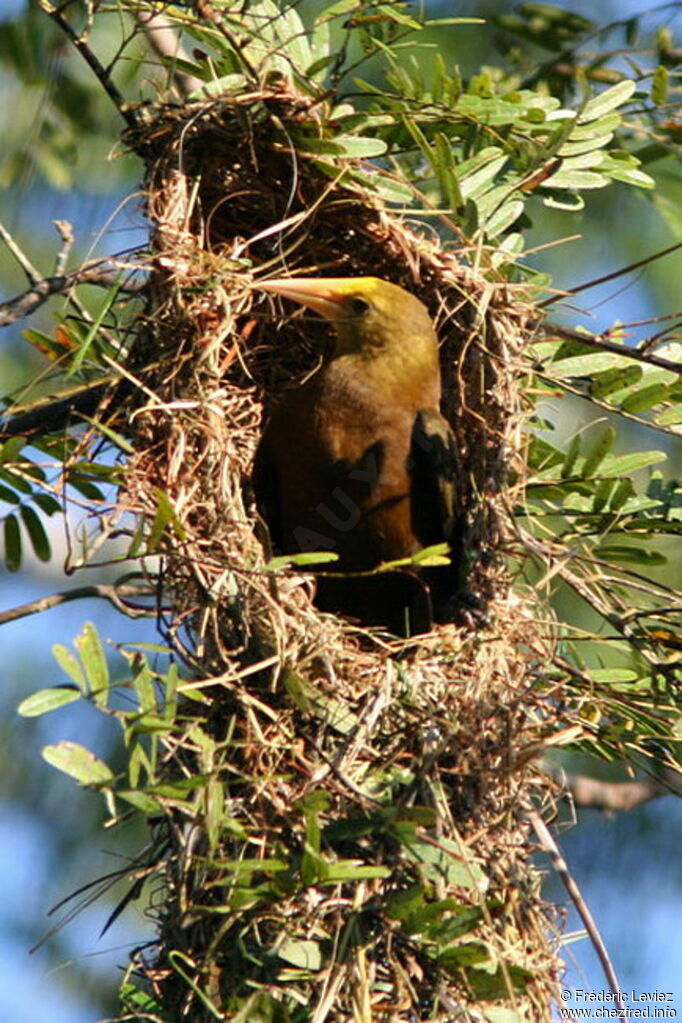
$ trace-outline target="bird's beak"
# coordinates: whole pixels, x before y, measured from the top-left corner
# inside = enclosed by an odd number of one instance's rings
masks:
[[[350,278],[281,278],[264,282],[258,282],[255,286],[264,291],[290,299],[310,308],[330,321],[337,321],[348,317],[344,309],[344,301]]]

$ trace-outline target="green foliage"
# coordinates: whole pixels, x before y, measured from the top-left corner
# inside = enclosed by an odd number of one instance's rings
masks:
[[[24,536],[28,541],[33,553],[42,563],[51,559],[51,543],[43,519],[52,517],[63,511],[63,497],[68,493],[81,496],[89,502],[106,504],[101,483],[116,481],[116,467],[92,463],[77,455],[77,442],[72,438],[42,438],[31,443],[25,437],[13,437],[0,446],[0,521],[3,525],[5,564],[10,571],[17,571],[22,565],[24,554]],[[25,449],[41,451],[50,465],[62,464],[62,472],[58,473],[42,467],[34,452],[30,456]]]
[[[4,148],[0,156],[0,189],[32,179],[36,173],[52,187],[62,190],[71,188],[77,180],[91,191],[108,189],[131,169],[124,161],[106,167],[107,153],[117,129],[114,111],[99,85],[76,55],[65,49],[63,34],[45,15],[37,3],[27,2],[19,15],[0,20],[0,68],[8,72],[0,121]],[[116,71],[129,81],[135,72],[135,65],[128,61]],[[95,158],[104,170],[93,176],[90,172]],[[98,42],[107,47],[106,34],[101,35],[97,25]]]
[[[112,384],[126,353],[123,339],[128,325],[139,311],[137,299],[121,293],[118,280],[105,290],[104,298],[97,302],[91,314],[84,305],[80,305],[81,317],[58,315],[54,335],[30,328],[22,332],[26,341],[59,368],[50,374],[50,388],[55,390],[54,398],[46,396],[26,405],[16,403],[6,396],[1,421],[21,414],[45,409],[43,425],[26,431],[26,436],[12,436],[0,445],[0,520],[4,534],[4,562],[11,572],[22,566],[26,538],[34,555],[44,563],[51,559],[51,545],[45,520],[63,511],[68,504],[84,500],[90,506],[106,507],[106,494],[120,482],[120,467],[115,459],[118,452],[131,453],[129,441],[99,421],[89,433],[80,437],[64,432],[63,420],[52,425],[50,414],[51,403],[84,393],[99,382]],[[90,420],[86,414],[73,416],[74,423],[87,425]],[[39,389],[46,387],[41,373]]]
[[[525,228],[543,205],[579,211],[595,190],[622,184],[651,192],[656,181],[641,168],[679,150],[679,128],[665,119],[676,81],[674,47],[661,35],[652,67],[606,67],[606,58],[582,54],[596,27],[587,19],[549,4],[526,3],[496,21],[514,43],[504,61],[467,78],[433,49],[433,29],[456,23],[462,33],[482,32],[477,19],[422,19],[413,5],[345,0],[315,4],[309,19],[290,4],[250,0],[220,9],[221,24],[195,18],[185,5],[167,4],[165,13],[191,44],[185,56],[157,56],[159,93],[176,70],[203,83],[195,99],[259,90],[264,80],[291,81],[301,99],[300,115],[286,132],[292,152],[338,182],[437,223],[445,241],[465,238],[480,270],[516,283],[528,274],[537,294],[545,283],[521,262]],[[210,911],[225,918],[235,976],[265,978],[227,1007],[235,1020],[303,1020],[310,1017],[299,1001],[270,993],[323,970],[334,955],[329,934],[296,921],[273,942],[260,936],[261,920],[285,897],[326,899],[335,887],[349,919],[342,940],[351,947],[383,927],[419,950],[420,960],[461,981],[480,999],[500,999],[527,986],[530,975],[479,940],[478,925],[503,911],[479,862],[463,844],[430,838],[433,808],[391,801],[412,767],[400,764],[362,780],[369,797],[364,814],[341,820],[330,817],[331,794],[315,781],[291,810],[290,834],[252,832],[246,815],[234,810],[233,794],[254,781],[241,765],[245,739],[228,719],[223,730],[208,726],[210,701],[202,680],[182,681],[174,664],[162,671],[139,650],[122,648],[128,675],[113,683],[98,633],[87,624],[71,650],[58,644],[54,656],[69,680],[31,695],[18,709],[33,718],[83,699],[118,724],[126,756],[120,766],[109,765],[80,742],[52,742],[42,753],[53,766],[103,795],[112,823],[131,813],[201,832],[203,864],[211,878]],[[679,763],[680,594],[661,570],[682,528],[682,485],[660,472],[682,421],[679,346],[668,342],[651,352],[630,349],[615,330],[609,337],[542,338],[533,345],[531,386],[559,400],[572,395],[600,419],[566,440],[558,439],[543,406],[528,439],[529,480],[517,482],[515,516],[518,540],[508,551],[518,581],[559,603],[570,589],[582,612],[557,623],[558,655],[536,669],[539,687],[573,678],[578,745],[607,760],[619,758],[653,771]],[[84,439],[39,432],[35,439],[11,438],[0,449],[0,492],[7,568],[19,568],[26,541],[40,561],[50,559],[50,541],[44,524],[74,493],[92,510],[106,509],[106,493],[124,470],[110,454],[131,452],[128,440],[93,422]],[[1,170],[8,183],[35,165],[52,184],[67,186],[73,179],[70,162],[84,136],[100,130],[100,90],[63,66],[39,133],[8,155]],[[125,326],[136,310],[125,310],[117,281],[85,322],[61,319],[58,337],[27,330],[26,341],[59,361],[59,384],[103,378],[125,355]],[[37,55],[58,45],[46,19],[32,9],[0,41],[0,61],[20,72],[25,86],[44,88],[46,72]],[[285,668],[281,680],[290,705],[348,743],[362,724],[348,706]],[[188,537],[170,498],[158,489],[155,506],[130,541],[128,557],[146,555]],[[158,8],[141,0],[123,0],[97,8],[98,27],[113,13],[123,37],[115,73],[126,62],[137,71],[138,15]],[[170,949],[167,966],[193,991],[208,1015],[220,1017],[202,973],[180,949]],[[138,1018],[165,1018],[154,998],[126,982],[123,1008]],[[619,427],[630,421],[654,431],[651,451],[622,450]],[[325,561],[320,553],[270,561],[266,573]],[[442,884],[482,895],[477,906],[440,896]],[[389,897],[357,909],[353,896],[368,883]],[[495,1023],[516,1023],[513,1011],[497,1005],[487,1013]],[[529,73],[526,43],[550,55]],[[249,693],[248,720],[258,734],[257,699]],[[167,760],[180,743],[186,755],[169,774]],[[433,547],[418,557],[438,565],[443,552]],[[37,46],[32,28],[50,38]],[[58,470],[39,466],[35,452]]]
[[[361,815],[340,819],[331,815],[333,798],[323,787],[312,787],[291,809],[290,834],[251,832],[248,815],[234,813],[235,794],[248,779],[239,777],[241,738],[229,730],[221,739],[210,733],[204,720],[207,702],[201,683],[181,683],[174,665],[164,672],[154,671],[142,651],[120,649],[129,666],[127,676],[114,684],[105,660],[101,641],[93,625],[87,623],[75,642],[75,654],[61,644],[54,648],[55,657],[71,681],[37,693],[21,703],[20,714],[33,717],[54,711],[78,698],[86,700],[118,723],[126,750],[125,764],[116,771],[81,743],[65,740],[43,748],[46,761],[84,786],[101,792],[112,823],[133,809],[155,823],[178,812],[188,826],[206,835],[205,863],[212,871],[211,909],[229,919],[239,913],[241,938],[231,950],[232,969],[246,975],[257,956],[265,979],[259,997],[267,1000],[270,986],[278,991],[277,1005],[288,987],[325,968],[333,953],[328,934],[311,932],[307,919],[297,921],[273,943],[259,936],[257,921],[283,898],[355,891],[360,884],[386,884],[385,922],[438,969],[464,982],[481,998],[508,998],[510,982],[521,993],[533,974],[503,959],[477,936],[477,928],[488,915],[500,913],[499,901],[489,897],[476,906],[438,895],[441,885],[485,894],[490,881],[467,845],[431,835],[437,811],[430,805],[376,804]],[[170,949],[167,960],[211,1014],[220,1015],[203,985],[197,981],[192,961],[179,949]],[[384,910],[378,900],[352,914],[348,942],[360,942],[362,933],[371,934]],[[170,776],[164,761],[182,733],[185,751],[193,751],[194,769]],[[337,729],[326,698],[308,685],[308,713]],[[156,1009],[150,996],[129,983],[123,989],[123,1005],[131,1010]],[[251,1018],[252,994],[233,998],[231,1005]],[[381,791],[386,779],[368,777],[364,783],[368,790]],[[161,857],[155,869],[164,869]]]
[[[650,190],[655,182],[640,167],[637,129],[660,128],[657,154],[646,151],[646,164],[678,143],[661,123],[673,87],[674,47],[663,35],[652,66],[605,74],[605,59],[581,56],[596,27],[590,20],[550,4],[527,3],[495,19],[517,48],[507,50],[508,65],[486,66],[467,80],[432,49],[430,30],[454,23],[462,33],[482,32],[480,19],[424,19],[410,4],[318,3],[310,17],[270,0],[251,0],[238,10],[221,11],[222,27],[190,16],[183,7],[169,5],[166,14],[195,44],[192,57],[160,58],[166,69],[178,70],[205,84],[196,95],[220,95],[252,88],[264,74],[288,77],[313,106],[291,128],[290,145],[335,180],[373,191],[386,202],[410,208],[419,216],[443,215],[442,231],[493,245],[480,253],[481,263],[510,274],[523,249],[523,232],[538,203],[580,209],[590,192],[618,182]],[[571,553],[570,570],[552,575],[572,587],[629,646],[628,665],[638,683],[659,678],[659,658],[645,638],[662,632],[656,604],[671,599],[664,583],[653,585],[642,604],[640,573],[665,565],[660,539],[680,530],[680,489],[676,482],[645,471],[667,459],[665,444],[650,452],[615,452],[616,429],[613,425],[576,434],[566,447],[552,442],[546,428],[533,434],[529,449],[530,481],[518,509],[520,528]],[[541,340],[533,348],[540,385],[577,395],[606,415],[644,424],[662,437],[678,435],[682,409],[678,345],[666,344],[664,361],[635,356],[614,331],[610,346],[600,347],[599,339]],[[0,449],[0,479],[6,563],[11,571],[20,566],[26,541],[40,561],[50,558],[50,543],[43,519],[61,510],[65,484],[90,502],[104,502],[102,484],[116,483],[118,469],[89,459],[74,440],[41,436],[31,445],[14,437]],[[25,334],[27,341],[60,361],[62,380],[108,371],[121,355],[115,346],[126,318],[117,281],[85,323],[62,318],[55,338],[32,329]],[[19,72],[25,85],[44,85],[43,52],[58,40],[47,20],[33,8],[7,25],[0,59]],[[70,125],[73,135],[95,129],[98,88],[81,82],[65,64],[46,124]],[[130,554],[155,551],[165,535],[185,536],[168,496],[159,491],[156,512],[132,540]],[[527,75],[520,41],[550,53],[549,60]],[[31,453],[35,449],[65,465],[57,487]],[[69,701],[71,689],[28,703],[28,713]],[[150,4],[127,0],[116,11],[127,25]],[[131,785],[127,799],[158,808],[158,794]],[[273,560],[266,570],[310,564],[310,555]],[[127,441],[102,425],[95,428],[109,444],[129,452]],[[611,670],[576,654],[578,667],[586,672]],[[137,775],[152,768],[138,749],[131,754]],[[639,26],[635,18],[612,29],[634,38]],[[59,146],[50,149],[48,129],[39,142],[58,161]],[[642,614],[645,625],[634,630],[631,617]],[[98,27],[106,23],[106,8],[97,19]]]
[[[529,479],[516,513],[522,538],[528,529],[531,558],[522,569],[530,580],[546,579],[548,595],[570,590],[578,599],[571,616],[562,616],[563,650],[586,684],[595,686],[592,702],[580,712],[590,734],[582,747],[605,758],[622,758],[654,771],[664,762],[679,764],[679,751],[674,726],[680,715],[676,694],[682,667],[674,637],[680,631],[679,596],[670,578],[668,555],[678,551],[664,540],[682,535],[682,483],[650,468],[667,462],[667,449],[616,453],[621,422],[633,419],[656,433],[669,449],[667,434],[678,435],[674,425],[680,422],[680,373],[670,368],[679,358],[679,345],[672,342],[660,349],[652,364],[619,341],[615,330],[616,343],[603,350],[595,340],[544,340],[533,347],[543,385],[552,385],[554,398],[579,393],[588,407],[595,405],[609,414],[573,434],[567,445],[552,442],[553,425],[544,417],[538,420],[528,448]]]

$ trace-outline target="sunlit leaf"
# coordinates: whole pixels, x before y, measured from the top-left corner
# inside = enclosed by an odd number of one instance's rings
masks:
[[[23,700],[18,706],[17,711],[22,717],[37,717],[73,702],[81,698],[81,693],[78,689],[71,686],[59,686],[51,688],[42,689]]]
[[[113,773],[106,763],[97,757],[89,750],[77,742],[69,741],[63,741],[57,744],[45,746],[42,751],[43,758],[54,767],[76,779],[81,785],[98,787],[110,784],[114,777]]]

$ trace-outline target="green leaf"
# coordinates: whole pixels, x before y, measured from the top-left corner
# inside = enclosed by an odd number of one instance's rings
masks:
[[[556,173],[541,183],[539,187],[545,189],[572,189],[577,190],[602,188],[608,185],[609,181],[605,175],[591,171],[559,169]]]
[[[635,81],[627,80],[621,82],[588,101],[579,113],[579,122],[583,124],[600,118],[628,101],[633,95],[636,89]]]
[[[324,878],[321,883],[332,884],[342,881],[356,881],[370,879],[387,878],[392,874],[392,868],[385,866],[364,865],[358,861],[348,860],[342,860],[335,863],[328,863]]]
[[[324,76],[319,74],[336,61],[336,56],[332,54],[328,54],[317,59],[307,68],[305,73],[308,78],[321,80]]]
[[[242,89],[246,85],[247,81],[246,77],[240,73],[236,72],[222,76],[218,79],[205,82],[202,86],[191,93],[190,98],[201,99],[213,96],[222,96],[230,92],[236,92]]]
[[[375,138],[348,135],[344,136],[337,136],[333,141],[340,146],[340,150],[343,155],[355,158],[367,158],[380,156],[386,153],[388,147],[386,142],[379,138]]]
[[[77,688],[65,685],[40,690],[22,701],[17,710],[20,715],[27,718],[40,716],[80,699],[82,694]]]
[[[5,517],[4,530],[5,560],[8,571],[15,572],[20,568],[22,559],[22,547],[21,536],[18,519],[13,513]]]
[[[303,939],[299,940],[287,938],[277,947],[277,956],[284,961],[300,969],[314,971],[321,969],[323,961],[319,943],[315,941]]]
[[[84,669],[87,682],[91,692],[95,696],[97,703],[106,703],[109,686],[109,671],[101,641],[94,625],[89,622],[84,625],[82,633],[74,640],[74,644],[80,656]]]
[[[73,376],[80,367],[89,349],[104,321],[114,304],[118,295],[120,285],[116,283],[109,290],[97,314],[73,359],[71,366],[67,373],[67,377]]]
[[[118,790],[116,795],[143,813],[149,816],[157,816],[164,811],[164,806],[158,799],[142,790]]]
[[[51,555],[51,549],[49,541],[41,520],[33,508],[29,505],[23,504],[20,510],[21,516],[28,533],[35,555],[43,562],[49,562]]]
[[[560,379],[567,377],[590,377],[605,370],[611,370],[614,366],[614,362],[619,357],[610,352],[593,352],[584,348],[582,354],[572,355],[567,358],[559,358],[548,366],[552,376]]]
[[[84,672],[80,663],[66,647],[60,644],[55,644],[52,648],[52,654],[59,665],[74,682],[82,693],[87,693],[88,688]]]
[[[651,90],[651,97],[653,102],[658,106],[663,106],[667,101],[668,96],[669,72],[666,66],[661,64],[656,69],[653,76]]]
[[[8,487],[0,483],[0,500],[10,504],[18,505],[21,499],[17,493],[16,493]]]
[[[581,434],[575,434],[571,441],[563,463],[560,470],[560,475],[563,480],[569,478],[574,474],[574,470],[581,446]]]
[[[636,682],[639,676],[637,672],[630,669],[620,668],[609,668],[607,669],[591,669],[586,672],[592,680],[598,683],[608,684],[611,683],[629,683]]]
[[[114,776],[108,765],[79,743],[65,740],[55,745],[45,746],[42,751],[43,758],[51,765],[74,778],[82,785],[99,787],[109,785],[113,781]]]
[[[507,162],[508,158],[498,147],[487,147],[474,158],[458,167],[458,176],[461,193],[464,198],[475,198],[487,190],[499,172]]]
[[[600,476],[607,477],[628,476],[634,472],[650,465],[666,461],[667,457],[666,453],[661,451],[651,451],[612,457],[603,465],[600,471]]]
[[[277,556],[269,560],[263,567],[263,571],[268,572],[274,572],[283,570],[292,567],[304,567],[327,564],[337,561],[339,556],[336,552],[322,551],[314,552],[303,552],[299,554],[283,555]]]
[[[613,134],[621,123],[621,116],[618,114],[610,114],[600,119],[587,124],[577,123],[571,128],[570,137],[571,142],[583,139],[591,139],[598,135]]]
[[[337,0],[328,7],[319,15],[327,21],[353,11],[357,8],[357,0]]]
[[[609,132],[601,135],[590,135],[581,139],[574,139],[572,136],[558,151],[558,156],[563,157],[573,157],[594,150],[604,150],[613,137],[613,132]]]
[[[641,547],[613,544],[604,544],[595,548],[595,553],[599,558],[609,561],[624,563],[633,563],[652,567],[666,565],[669,560],[659,552]]]
[[[523,213],[525,205],[523,201],[519,199],[514,199],[500,206],[497,211],[487,218],[484,219],[482,225],[488,234],[493,237],[498,236],[514,224]]]
[[[380,12],[388,18],[405,27],[415,30],[422,30],[422,24],[413,18],[402,9],[401,5],[393,3],[380,3],[376,5],[376,10]]]
[[[49,494],[41,493],[33,493],[33,502],[40,508],[43,513],[49,516],[62,511],[62,508],[58,500]]]
[[[626,397],[619,403],[619,407],[623,410],[632,413],[640,412],[651,408],[665,401],[671,391],[669,385],[662,383],[653,383],[634,391]]]
[[[143,659],[136,667],[133,677],[133,685],[137,694],[140,709],[145,713],[157,711],[157,706],[156,693],[152,674],[147,661]]]
[[[161,539],[168,526],[172,527],[174,532],[179,539],[187,540],[187,533],[178,516],[169,497],[164,491],[157,489],[156,494],[158,503],[154,519],[152,523],[147,543],[148,551],[153,552],[157,549]]]
[[[16,462],[21,451],[28,442],[26,437],[21,436],[17,436],[9,439],[0,446],[0,463],[9,463]]]
[[[369,158],[383,155],[387,150],[387,144],[380,138],[361,137],[350,135],[341,135],[331,138],[321,138],[301,136],[296,136],[296,143],[302,152],[325,155],[335,155],[356,158]]]
[[[585,454],[585,459],[580,471],[581,478],[586,478],[594,475],[601,464],[613,446],[616,438],[616,430],[612,427],[607,427],[594,440]]]
[[[457,210],[463,203],[463,198],[457,178],[451,141],[443,132],[437,132],[434,137],[435,154],[434,163],[442,193],[450,210]]]
[[[639,382],[643,375],[643,370],[641,365],[630,363],[626,365],[618,365],[601,372],[592,372],[590,382],[590,394],[597,398],[604,398],[617,392],[629,388]]]
[[[488,1023],[524,1023],[524,1017],[518,1011],[500,1006],[492,1006],[486,1008],[485,1014]]]
[[[475,888],[480,891],[487,889],[488,881],[480,866],[457,844],[447,839],[440,839],[436,845],[416,838],[404,844],[404,853],[406,857],[419,865],[426,878],[431,881],[445,881],[449,884],[465,888]]]
[[[662,426],[664,426],[682,423],[682,404],[676,404],[657,414],[654,418],[656,423]]]

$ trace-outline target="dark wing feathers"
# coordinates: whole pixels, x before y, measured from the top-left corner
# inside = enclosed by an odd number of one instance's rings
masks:
[[[282,553],[283,535],[283,527],[281,501],[279,490],[279,476],[269,434],[267,427],[262,436],[255,455],[253,467],[252,482],[257,509],[267,527],[272,546],[277,553]]]
[[[416,415],[412,432],[410,462],[410,470],[412,481],[412,520],[414,533],[424,546],[451,541],[455,529],[457,456],[454,436],[449,424],[437,410],[420,410]]]

